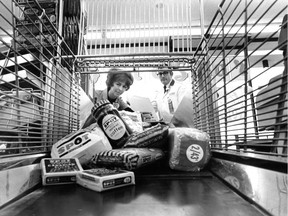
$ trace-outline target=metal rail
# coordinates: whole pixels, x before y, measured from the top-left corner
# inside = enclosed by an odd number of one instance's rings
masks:
[[[35,0],[13,0],[10,5],[0,0],[1,9],[0,20],[1,25],[0,30],[1,34],[0,41],[1,54],[0,59],[0,146],[0,158],[39,153],[40,152],[49,152],[51,146],[58,140],[67,134],[79,127],[79,121],[77,117],[79,102],[79,78],[74,75],[67,59],[61,58],[61,54],[70,55],[72,60],[74,55],[63,39],[57,28],[63,23],[58,23],[58,1],[43,2],[39,2]]]
[[[278,37],[282,26],[288,23],[281,23],[287,10],[287,4],[280,1],[222,1],[217,12],[205,33],[205,37],[199,44],[194,56],[196,62],[195,67],[199,82],[199,103],[197,127],[201,128],[212,135],[212,149],[228,152],[238,152],[287,157],[287,87],[287,63],[285,68],[286,57],[279,48],[286,44],[287,49],[287,38],[278,44]],[[264,65],[267,61],[270,65]],[[213,97],[212,102],[209,97]],[[204,43],[205,50],[202,48]]]

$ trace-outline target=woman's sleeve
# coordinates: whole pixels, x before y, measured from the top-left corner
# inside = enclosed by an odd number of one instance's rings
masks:
[[[122,98],[123,97],[119,97],[117,102],[119,103],[119,110],[118,108],[119,111],[123,110],[131,112],[134,112],[134,110],[132,110],[132,108],[125,102],[124,101]]]
[[[127,107],[123,110],[130,112],[134,112],[135,111],[130,108],[132,107],[127,106],[129,107]]]

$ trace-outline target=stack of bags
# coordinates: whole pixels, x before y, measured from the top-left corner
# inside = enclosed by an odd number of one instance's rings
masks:
[[[130,184],[135,184],[134,175],[130,174],[142,167],[153,164],[162,159],[169,164],[169,167],[174,170],[197,172],[203,169],[208,163],[211,156],[208,134],[197,129],[193,128],[181,128],[176,127],[172,128],[165,124],[159,123],[148,128],[139,130],[139,122],[136,122],[137,128],[131,129],[134,131],[123,145],[116,148],[112,148],[105,134],[97,124],[97,122],[84,129],[82,129],[63,138],[53,145],[51,152],[51,157],[60,159],[67,158],[75,158],[79,159],[80,163],[84,168],[77,176],[77,182],[83,186],[89,188],[83,181],[102,172],[107,173],[123,172],[130,177],[127,181],[124,176],[121,182],[126,181]],[[133,128],[133,119],[130,119],[129,126]],[[116,181],[105,183],[115,185]],[[102,184],[102,188],[95,191],[102,191],[104,187]]]

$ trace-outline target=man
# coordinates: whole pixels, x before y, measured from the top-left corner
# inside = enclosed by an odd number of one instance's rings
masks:
[[[163,85],[163,90],[158,92],[155,99],[152,103],[156,112],[158,112],[160,119],[168,123],[170,123],[170,122],[182,99],[185,94],[186,90],[184,86],[179,83],[176,82],[173,78],[173,71],[169,68],[158,68],[160,69],[157,75]]]

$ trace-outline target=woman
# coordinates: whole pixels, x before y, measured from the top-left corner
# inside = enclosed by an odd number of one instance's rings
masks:
[[[133,112],[129,105],[125,102],[124,101],[121,96],[125,91],[129,90],[130,86],[132,85],[134,80],[132,75],[128,72],[123,72],[119,69],[113,68],[108,71],[107,79],[106,82],[107,88],[103,90],[96,90],[94,94],[94,103],[96,103],[100,101],[101,100],[109,100],[110,103],[114,105],[114,107],[118,109],[119,111],[123,110]],[[88,118],[86,120],[82,128],[85,128],[91,124],[96,122],[91,113]]]
[[[108,99],[112,105],[113,104],[119,111],[123,110],[133,112],[133,111],[129,106],[128,104],[123,101],[122,97],[120,97],[125,91],[129,90],[130,86],[132,85],[134,80],[132,75],[128,72],[121,72],[121,70],[114,68],[108,71],[110,72],[108,73],[106,82],[107,88],[103,90],[98,90],[95,92],[94,103],[95,103],[101,100]]]

